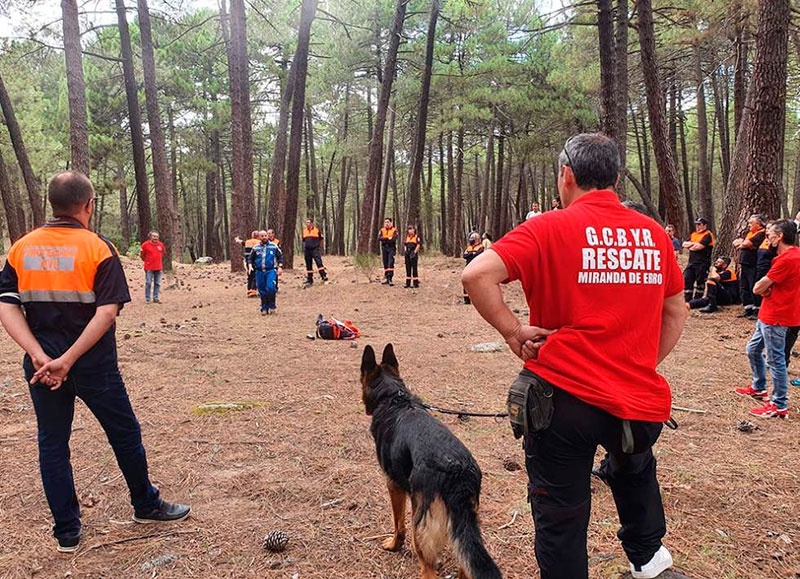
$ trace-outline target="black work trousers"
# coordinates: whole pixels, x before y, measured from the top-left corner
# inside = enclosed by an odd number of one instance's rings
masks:
[[[608,451],[610,459],[608,480],[617,509],[621,525],[618,536],[629,560],[637,566],[647,563],[661,546],[661,541],[666,532],[665,518],[656,471],[656,461],[651,448],[660,435],[662,423],[631,421],[637,454],[627,454],[622,451],[622,420],[598,408],[585,403],[561,389],[554,388],[554,411],[551,424],[547,430],[525,437],[526,466],[529,477],[529,495],[535,526],[535,551],[542,579],[588,579],[587,534],[591,503],[590,473],[597,446],[601,445]]]
[[[418,266],[419,257],[417,253],[413,252],[405,254],[406,284],[406,286],[410,286],[419,287]]]
[[[705,283],[707,279],[710,263],[689,263],[684,271],[684,296],[686,302],[703,297],[705,289]]]
[[[756,265],[740,264],[740,276],[739,280],[740,286],[740,295],[742,303],[745,308],[751,308],[756,306],[756,297],[753,293],[753,288],[757,280],[756,277]]]
[[[381,251],[385,280],[392,281],[394,273],[396,247],[387,245],[381,245]]]
[[[306,270],[307,283],[313,283],[313,274],[314,274],[312,262],[316,264],[318,272],[323,281],[327,280],[327,274],[322,261],[320,247],[309,248],[304,247],[304,255]]]

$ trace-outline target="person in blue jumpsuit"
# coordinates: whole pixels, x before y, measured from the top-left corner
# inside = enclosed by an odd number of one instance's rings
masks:
[[[277,312],[276,299],[278,288],[278,277],[281,273],[284,264],[283,255],[278,245],[269,240],[267,231],[259,232],[261,243],[253,248],[250,254],[250,265],[255,272],[256,285],[261,301],[261,314],[266,315]]]

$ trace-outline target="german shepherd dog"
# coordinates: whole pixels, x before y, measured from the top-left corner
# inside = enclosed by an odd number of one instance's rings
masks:
[[[399,376],[398,363],[392,345],[388,344],[384,349],[380,366],[376,361],[375,353],[371,346],[366,347],[362,358],[361,373],[362,393],[367,415],[372,417],[370,429],[376,444],[378,460],[386,476],[393,514],[394,535],[383,542],[383,548],[390,551],[400,551],[405,539],[405,508],[407,495],[411,497],[412,515],[412,544],[420,562],[422,579],[435,579],[437,557],[445,545],[449,534],[459,566],[459,579],[501,579],[501,573],[484,546],[479,527],[477,514],[482,475],[479,467],[467,448],[441,422],[430,415],[419,398],[411,393]]]

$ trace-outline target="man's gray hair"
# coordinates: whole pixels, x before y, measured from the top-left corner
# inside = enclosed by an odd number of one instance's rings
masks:
[[[618,149],[614,140],[602,133],[583,133],[574,136],[567,140],[559,156],[559,166],[568,165],[575,176],[577,186],[584,190],[613,188],[616,184],[620,168],[620,158]]]

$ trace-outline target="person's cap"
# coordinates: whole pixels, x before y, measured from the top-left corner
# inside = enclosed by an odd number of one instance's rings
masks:
[[[708,221],[706,218],[700,217],[695,220],[695,224],[699,224],[708,225]]]

